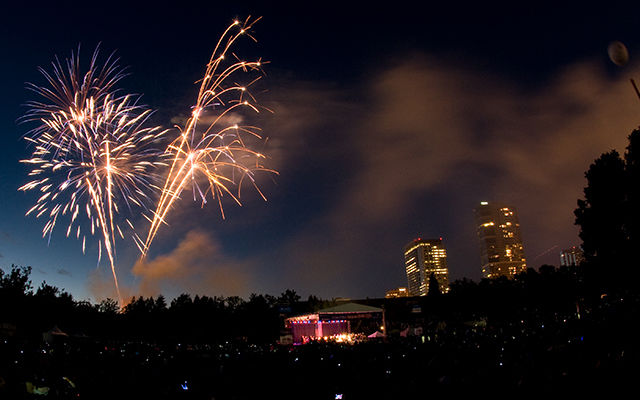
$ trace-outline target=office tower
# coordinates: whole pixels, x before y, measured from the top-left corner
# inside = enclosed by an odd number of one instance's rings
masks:
[[[560,254],[560,266],[579,266],[584,259],[584,254],[581,248],[577,246],[570,247],[572,248],[562,250]]]
[[[429,292],[429,277],[434,274],[438,282],[441,294],[449,291],[447,260],[446,251],[442,243],[442,239],[434,239],[426,240],[417,238],[405,246],[404,250],[405,266],[407,275],[409,296],[426,296]]]
[[[507,206],[482,202],[474,211],[478,236],[480,241],[482,273],[484,278],[496,278],[501,276],[512,277],[519,273],[526,271],[526,263],[520,231],[520,226],[515,208]]]
[[[385,295],[385,298],[392,298],[407,297],[409,296],[407,288],[403,287],[399,287],[399,288],[388,290]]]

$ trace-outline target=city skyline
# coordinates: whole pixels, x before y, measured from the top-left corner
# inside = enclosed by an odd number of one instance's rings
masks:
[[[101,58],[114,53],[128,74],[121,82],[123,92],[143,95],[140,102],[154,110],[153,123],[168,129],[185,122],[206,64],[219,35],[236,18],[263,17],[250,32],[257,41],[243,40],[234,51],[239,58],[264,61],[264,74],[253,90],[262,113],[251,119],[266,139],[264,162],[281,174],[259,177],[257,183],[267,200],[248,190],[242,195],[242,207],[224,198],[225,219],[214,204],[202,205],[186,194],[158,234],[145,264],[138,263],[140,253],[133,242],[116,238],[115,268],[122,281],[123,296],[163,294],[170,298],[182,293],[248,296],[251,292],[280,293],[289,287],[304,296],[366,298],[407,283],[399,248],[416,236],[446,239],[449,279],[480,279],[477,236],[472,209],[483,199],[517,206],[528,267],[558,263],[557,251],[579,243],[573,212],[585,186],[584,173],[595,158],[613,148],[623,153],[627,135],[637,126],[638,101],[628,78],[640,76],[637,6],[582,7],[579,11],[564,5],[527,7],[519,4],[504,10],[484,4],[423,6],[408,3],[385,12],[353,4],[310,8],[277,4],[221,4],[137,2],[133,4],[55,4],[37,1],[28,5],[7,4],[0,42],[5,61],[0,65],[3,91],[0,113],[3,155],[0,159],[0,267],[6,270],[12,264],[32,266],[35,286],[43,281],[71,292],[79,300],[113,296],[112,277],[104,259],[98,264],[98,240],[87,240],[85,256],[82,241],[65,237],[65,229],[55,229],[49,241],[41,237],[45,221],[23,216],[40,196],[16,190],[28,182],[29,167],[20,163],[34,151],[22,138],[34,125],[16,123],[26,111],[21,105],[35,99],[24,83],[44,84],[38,66],[47,70],[56,56],[62,61],[79,48],[83,68],[99,43]],[[629,47],[629,63],[621,68],[610,61],[606,47],[616,39]],[[137,214],[132,224],[144,228],[146,220]]]

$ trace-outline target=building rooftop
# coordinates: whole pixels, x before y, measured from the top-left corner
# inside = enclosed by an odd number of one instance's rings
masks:
[[[319,314],[334,313],[356,313],[379,312],[384,311],[380,308],[371,306],[354,303],[347,303],[344,304],[319,310],[317,313]]]

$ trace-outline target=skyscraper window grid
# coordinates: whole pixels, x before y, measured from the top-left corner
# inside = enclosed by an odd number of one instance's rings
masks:
[[[442,239],[426,239],[417,238],[405,246],[404,250],[405,266],[407,275],[409,296],[426,296],[429,292],[429,278],[433,273],[438,283],[441,294],[449,291],[447,260],[446,250],[442,243]]]
[[[520,226],[516,210],[512,206],[490,204],[486,202],[481,202],[479,207],[474,210],[478,235],[480,242],[481,262],[482,274],[484,278],[496,278],[501,276],[512,277],[526,270],[526,263],[520,231]]]

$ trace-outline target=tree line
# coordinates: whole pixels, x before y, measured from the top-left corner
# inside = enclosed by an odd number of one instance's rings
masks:
[[[0,268],[0,323],[10,323],[14,325],[19,336],[37,336],[55,327],[69,334],[105,339],[208,343],[240,340],[255,344],[274,343],[284,331],[284,318],[312,312],[339,304],[336,300],[324,300],[311,295],[305,301],[293,290],[287,289],[277,297],[267,294],[251,294],[248,298],[181,294],[170,301],[161,295],[154,297],[134,297],[121,309],[114,299],[106,299],[96,304],[86,301],[75,301],[69,293],[43,282],[37,290],[33,290],[30,278],[31,268],[14,266],[5,274]],[[409,325],[425,326],[442,321],[453,323],[481,319],[496,321],[508,319],[523,312],[548,314],[575,312],[577,303],[588,304],[588,298],[598,298],[596,291],[590,296],[585,290],[584,280],[579,268],[555,267],[547,265],[538,270],[530,269],[514,278],[485,279],[475,282],[466,278],[452,282],[450,293],[421,297],[390,299],[362,299],[357,302],[384,308],[389,328],[399,331]],[[420,307],[420,312],[415,314],[415,307]]]
[[[247,300],[237,296],[231,297],[182,294],[168,302],[162,294],[156,297],[133,297],[121,310],[116,300],[107,298],[95,304],[88,301],[75,301],[70,293],[43,282],[35,291],[30,278],[32,268],[13,265],[6,273],[0,268],[0,322],[5,330],[15,328],[17,334],[23,336],[38,335],[55,327],[65,332],[72,332],[77,335],[118,339],[134,339],[139,338],[176,341],[207,342],[240,339],[255,343],[272,342],[278,338],[284,325],[284,318],[293,313],[311,312],[336,304],[331,300],[323,300],[311,295],[305,302],[294,290],[288,289],[277,296],[252,293]]]

